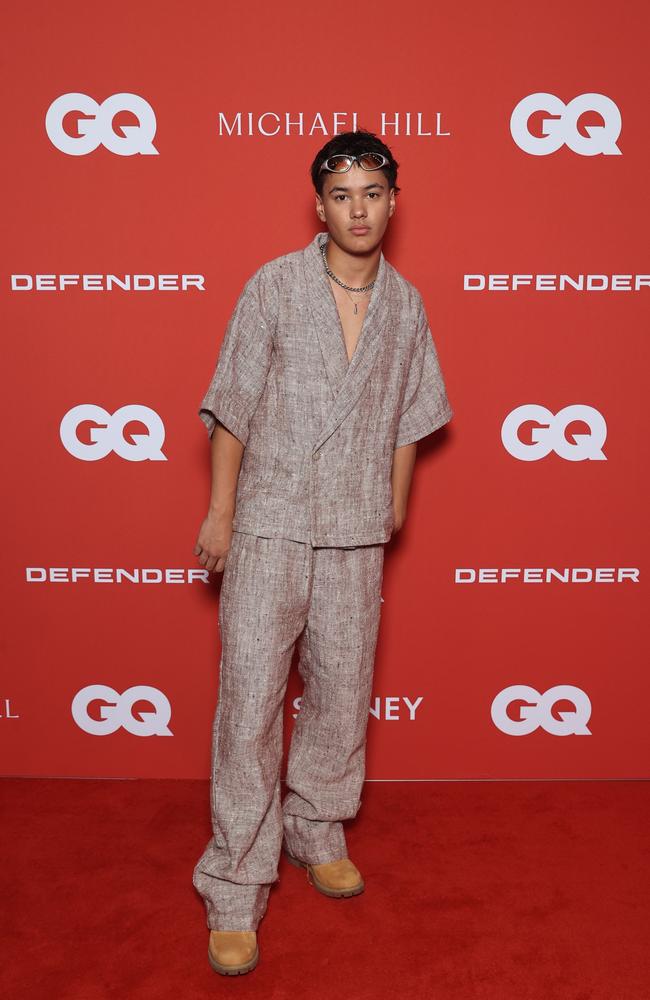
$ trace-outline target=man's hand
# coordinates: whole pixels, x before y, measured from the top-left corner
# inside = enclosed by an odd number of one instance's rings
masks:
[[[194,554],[197,555],[199,563],[210,571],[222,572],[225,566],[227,555],[231,544],[233,515],[223,515],[210,511],[202,523],[194,550]]]
[[[393,524],[392,535],[396,534],[404,525],[406,518],[406,505],[402,503],[398,503],[394,501],[393,504]]]

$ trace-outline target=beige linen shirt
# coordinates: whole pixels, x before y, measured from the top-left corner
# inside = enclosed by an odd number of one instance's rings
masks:
[[[394,449],[425,437],[447,423],[453,416],[421,295],[380,253],[378,270],[356,348],[349,364],[339,314],[318,245],[328,234],[318,232],[306,247],[266,262],[245,282],[227,327],[212,378],[198,411],[211,437],[218,420],[245,445],[237,488],[234,530],[269,537],[282,537],[319,546],[357,546],[387,542],[393,529],[391,474]]]

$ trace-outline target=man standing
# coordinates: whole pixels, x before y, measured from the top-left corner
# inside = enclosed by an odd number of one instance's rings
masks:
[[[384,545],[404,523],[417,442],[453,417],[421,295],[382,255],[382,239],[395,208],[397,165],[388,147],[372,133],[363,130],[334,136],[316,155],[311,168],[318,217],[329,232],[318,232],[305,248],[268,261],[245,283],[229,322],[216,367],[199,411],[211,437],[212,487],[209,511],[201,526],[194,551],[203,567],[223,573],[218,615],[222,647],[219,696],[212,736],[211,810],[213,834],[193,872],[193,883],[205,901],[210,932],[208,955],[213,968],[224,975],[249,972],[258,962],[257,927],[265,912],[282,847],[290,862],[306,869],[309,882],[326,896],[350,896],[364,891],[363,875],[348,856],[342,822],[358,813],[365,771],[366,735],[379,622]],[[297,642],[304,690],[292,734],[286,778],[288,793],[281,801],[283,706],[291,659]]]

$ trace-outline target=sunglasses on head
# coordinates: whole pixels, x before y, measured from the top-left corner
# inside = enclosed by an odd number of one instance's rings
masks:
[[[356,155],[346,154],[336,154],[329,157],[322,163],[319,169],[319,173],[325,170],[332,172],[341,173],[349,171],[355,160],[363,170],[376,170],[385,165],[389,165],[389,161],[383,154],[372,152],[363,154]]]

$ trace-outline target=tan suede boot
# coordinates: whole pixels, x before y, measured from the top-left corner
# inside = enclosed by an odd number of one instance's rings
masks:
[[[259,951],[256,931],[227,931],[211,930],[209,939],[208,956],[211,967],[222,975],[238,975],[247,973],[256,967],[259,957]]]
[[[307,879],[317,890],[325,895],[337,898],[348,897],[362,893],[365,887],[361,874],[352,861],[348,857],[331,862],[320,864],[307,864],[293,857],[285,848],[284,852],[289,862],[296,866],[307,869]]]

